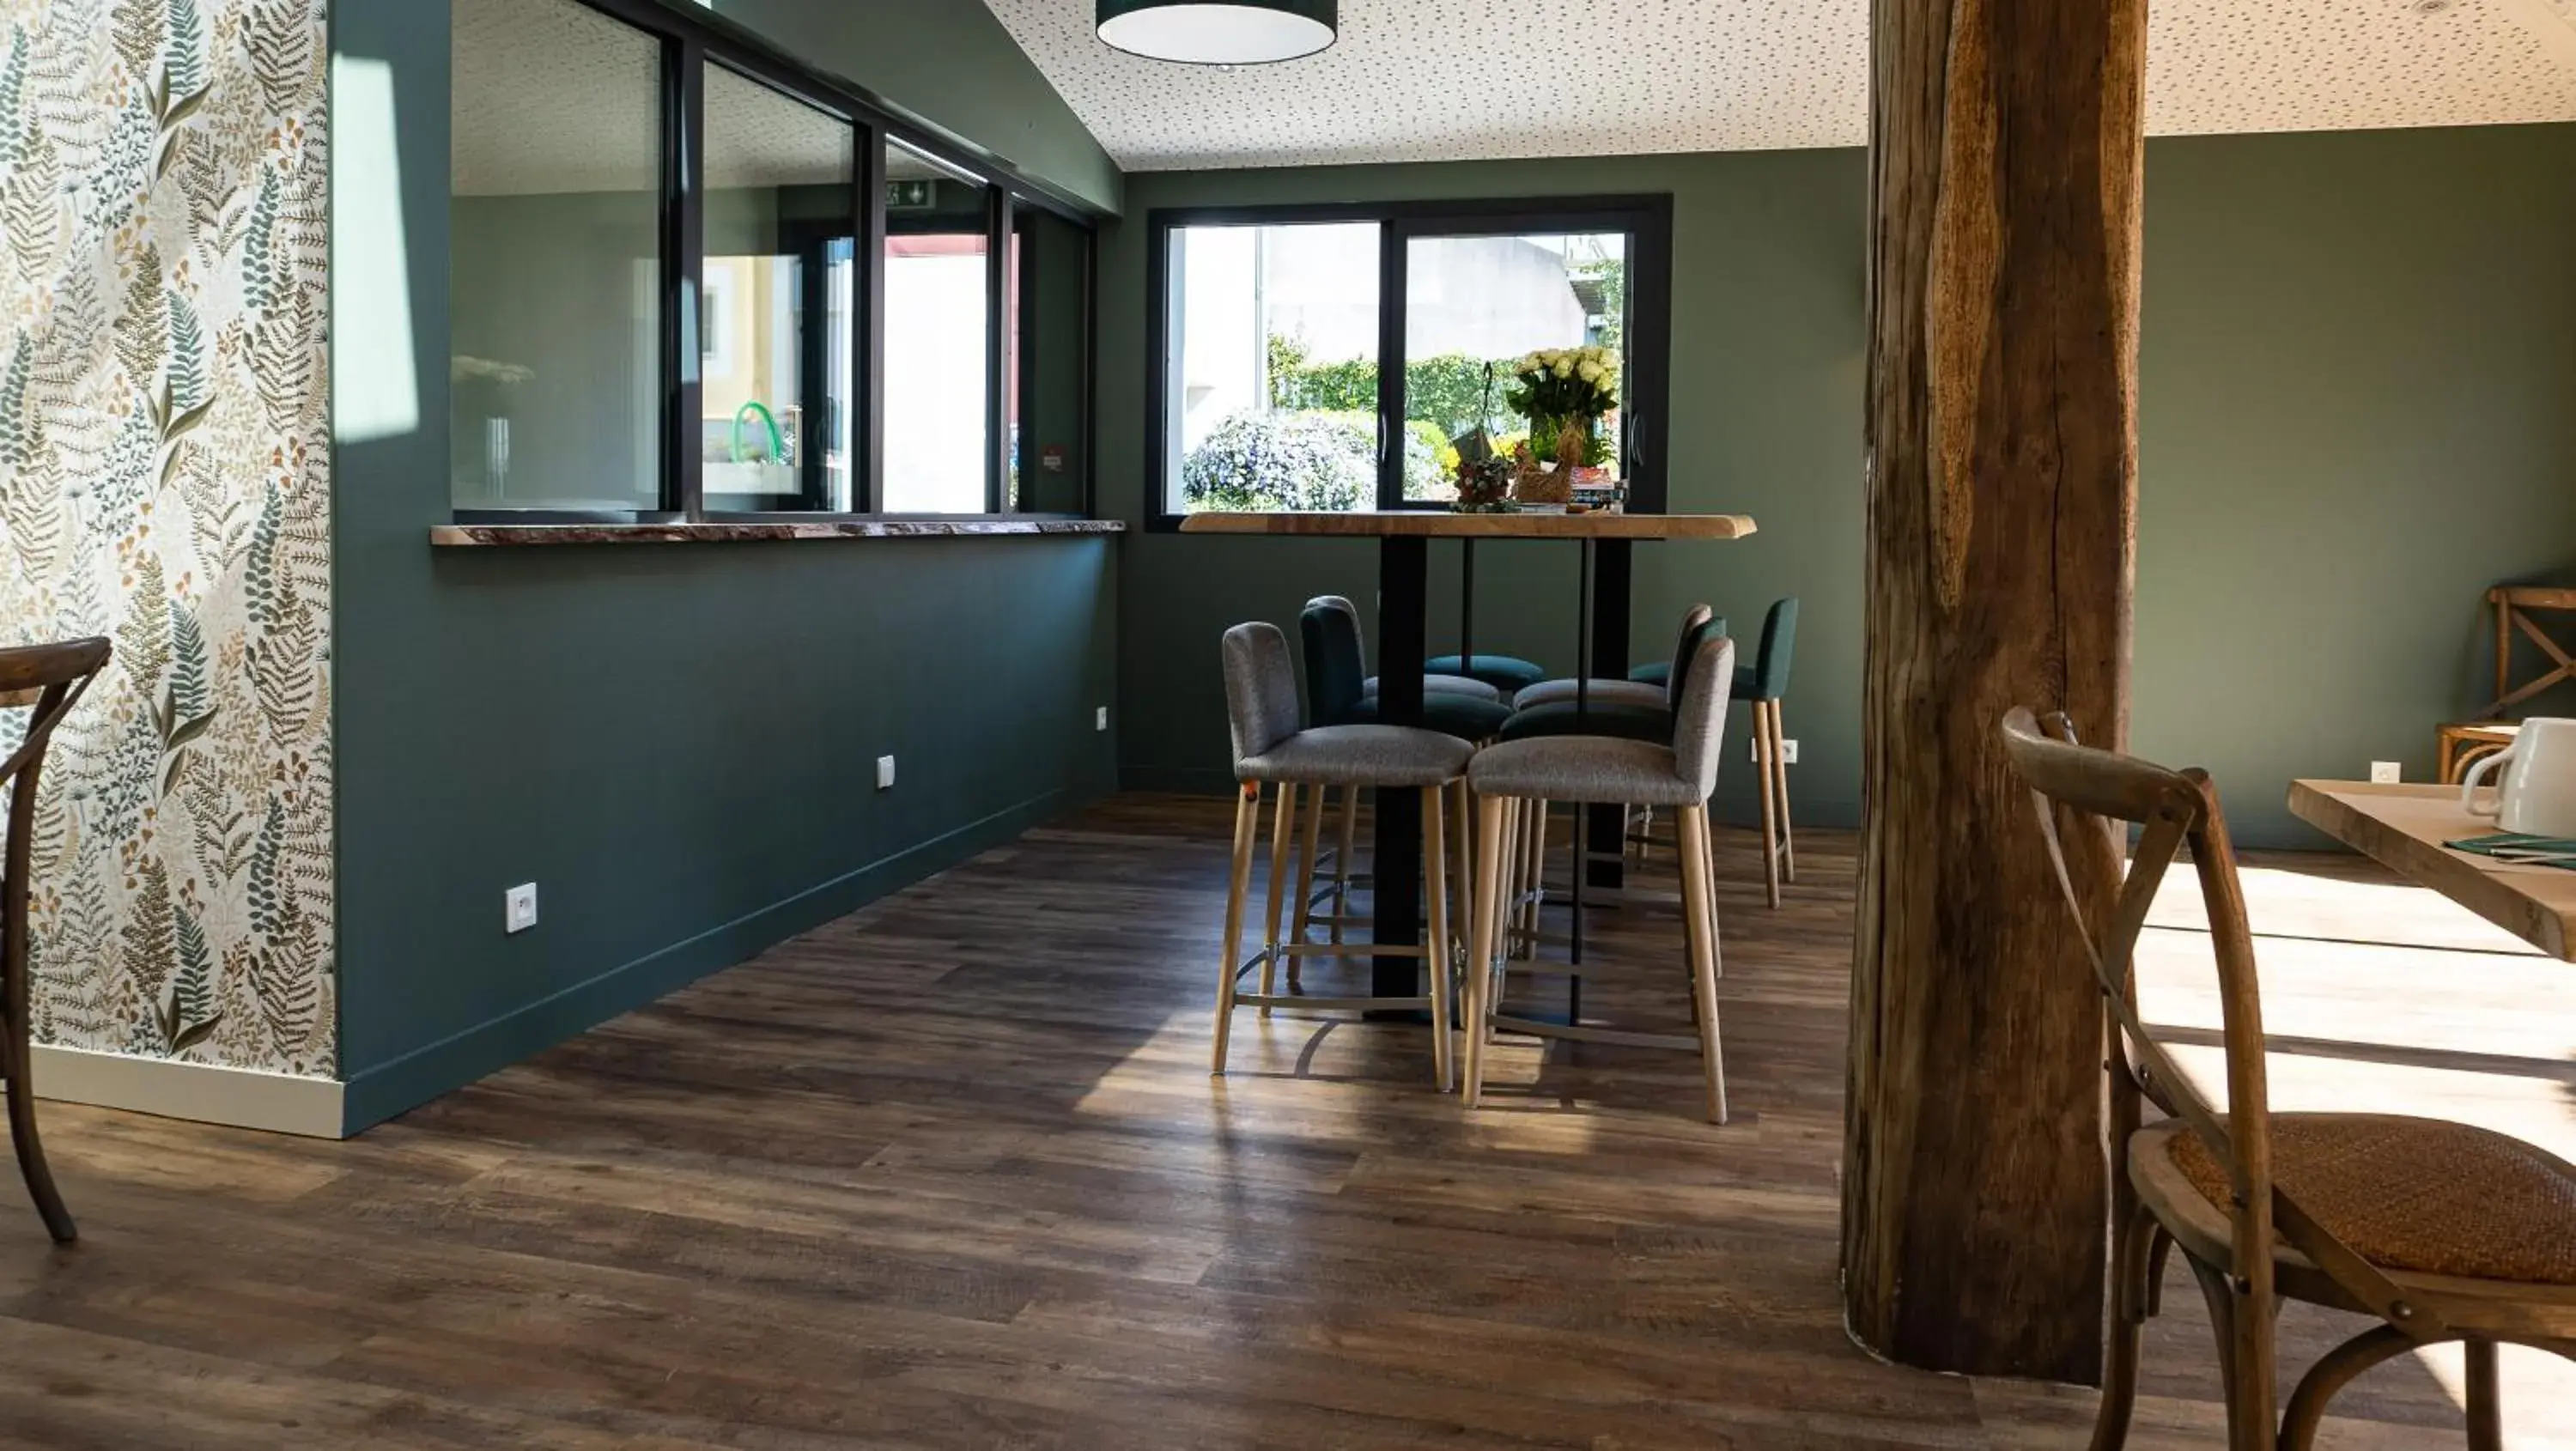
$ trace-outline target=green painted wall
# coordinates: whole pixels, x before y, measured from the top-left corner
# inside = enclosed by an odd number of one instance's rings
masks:
[[[808,63],[872,91],[893,104],[998,156],[1022,173],[1108,212],[1120,210],[1122,179],[1118,169],[981,0],[713,0],[713,9]]]
[[[2317,845],[2280,805],[2292,775],[2360,775],[2371,758],[2402,758],[2411,777],[2429,777],[2433,724],[2481,699],[2480,592],[2496,580],[2564,577],[2576,554],[2576,126],[2156,140],[2148,151],[2134,745],[2145,753],[2214,770],[2247,842]],[[1676,202],[1673,507],[1752,513],[1763,531],[1743,543],[1639,549],[1635,648],[1659,653],[1685,603],[1708,598],[1748,636],[1774,595],[1801,594],[1805,612],[1789,724],[1803,751],[1794,787],[1805,820],[1849,823],[1857,814],[1861,653],[1864,156],[1837,151],[1131,176],[1127,219],[1103,238],[1102,508],[1143,517],[1145,214],[1157,206],[1336,199],[1670,190]],[[1306,596],[1330,589],[1369,599],[1376,557],[1366,544],[1133,536],[1122,575],[1123,774],[1133,784],[1212,786],[1222,780],[1225,733],[1214,642],[1224,625],[1250,616],[1289,621]],[[1574,565],[1569,547],[1480,550],[1479,641],[1571,669]],[[1454,546],[1434,549],[1433,639],[1455,638]],[[1748,773],[1732,754],[1720,806],[1749,818]]]
[[[338,0],[333,9],[335,65],[390,67],[399,211],[348,202],[335,216],[334,261],[400,249],[408,281],[401,307],[368,309],[369,327],[335,328],[334,387],[369,402],[370,425],[341,431],[333,527],[342,1061],[353,1129],[400,1111],[1009,836],[1113,784],[1114,737],[1093,733],[1092,712],[1114,694],[1116,542],[1098,538],[433,552],[426,531],[448,518],[448,44],[445,0]],[[541,925],[516,937],[501,933],[502,891],[524,880],[540,884]],[[873,760],[898,756],[899,788],[873,791]],[[353,318],[362,299],[334,292],[339,317]]]

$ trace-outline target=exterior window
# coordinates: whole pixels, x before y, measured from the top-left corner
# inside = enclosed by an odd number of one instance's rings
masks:
[[[457,507],[633,511],[660,508],[663,491],[662,350],[663,41],[570,0],[455,0],[453,15],[454,112],[451,183],[451,478]]]
[[[1659,434],[1668,334],[1670,201],[1655,197],[1156,212],[1148,222],[1159,345],[1154,354],[1155,495],[1162,524],[1199,511],[1338,511],[1440,506],[1454,499],[1461,452],[1482,448],[1572,474],[1576,488],[1624,489],[1631,509],[1662,508]]]
[[[1414,237],[1408,241],[1405,378],[1406,455],[1402,498],[1408,502],[1453,500],[1456,441],[1481,430],[1491,446],[1509,453],[1526,443],[1542,461],[1557,461],[1560,419],[1531,417],[1517,402],[1517,377],[1530,354],[1564,352],[1596,367],[1621,356],[1625,319],[1625,235],[1618,233]],[[1577,467],[1606,470],[1618,456],[1619,410],[1613,406]],[[1574,353],[1585,348],[1602,348],[1600,355]]]
[[[1166,237],[1167,365],[1164,383],[1165,469],[1172,512],[1209,510],[1355,510],[1375,506],[1380,446],[1376,360],[1380,333],[1380,228],[1376,223],[1175,226]]]
[[[857,508],[853,427],[856,245],[853,129],[848,123],[722,67],[708,68],[706,87],[705,255],[702,287],[700,447],[703,498],[707,511],[820,510],[845,513]]]
[[[992,193],[985,184],[899,143],[888,143],[885,160],[886,200],[884,378],[885,453],[882,509],[892,513],[979,513],[988,510],[988,480],[994,457],[991,426],[996,390],[990,371]]]

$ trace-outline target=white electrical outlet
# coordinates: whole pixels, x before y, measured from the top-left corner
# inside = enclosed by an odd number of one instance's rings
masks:
[[[518,933],[534,927],[538,921],[537,884],[527,883],[508,889],[505,893],[505,935]]]
[[[1109,729],[1110,717],[1109,707],[1104,706],[1097,708],[1095,716],[1095,731],[1100,732],[1105,732]]]
[[[876,768],[876,788],[881,791],[893,789],[896,781],[896,758],[891,755],[877,757]]]
[[[2400,761],[2372,761],[2370,765],[2370,782],[2381,784],[2399,784],[2402,780],[2402,769]]]
[[[1784,738],[1781,743],[1781,751],[1784,765],[1796,765],[1799,759],[1798,742],[1794,739]],[[1748,759],[1758,765],[1762,759],[1759,738],[1748,742]]]

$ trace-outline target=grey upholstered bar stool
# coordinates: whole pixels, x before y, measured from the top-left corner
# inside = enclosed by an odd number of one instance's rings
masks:
[[[1266,1017],[1275,1006],[1346,1010],[1422,1006],[1432,1013],[1434,1076],[1444,1093],[1452,1084],[1450,1013],[1452,970],[1445,843],[1452,794],[1462,819],[1466,804],[1464,774],[1473,747],[1438,731],[1380,724],[1333,725],[1301,730],[1296,679],[1284,633],[1268,623],[1236,625],[1224,635],[1222,659],[1239,792],[1211,1071],[1225,1072],[1232,1017],[1239,1004],[1258,1005]],[[1312,863],[1293,871],[1289,859],[1301,793],[1317,813],[1335,786],[1419,791],[1423,797],[1427,943],[1317,944],[1281,941],[1281,909],[1289,882],[1306,880]],[[1273,993],[1278,964],[1307,953],[1351,957],[1408,957],[1423,960],[1429,991],[1419,996],[1322,997]],[[1263,787],[1275,787],[1270,878],[1262,950],[1248,961],[1242,955],[1242,926]],[[1240,978],[1257,966],[1261,977],[1257,994],[1239,991]]]
[[[1662,678],[1650,684],[1627,678],[1595,678],[1587,682],[1564,678],[1547,680],[1516,693],[1511,702],[1515,711],[1562,702],[1576,702],[1619,709],[1669,710]],[[1692,606],[1684,615],[1678,633],[1676,651],[1687,647],[1700,626],[1714,622],[1716,635],[1726,634],[1725,621],[1716,618],[1712,607],[1704,603]]]
[[[1734,662],[1733,641],[1721,637],[1704,640],[1691,658],[1669,745],[1604,736],[1561,735],[1510,741],[1478,752],[1468,777],[1477,805],[1477,869],[1466,987],[1465,1100],[1471,1108],[1481,1099],[1485,1040],[1498,1027],[1548,1037],[1653,1047],[1697,1048],[1703,1057],[1707,1116],[1719,1124],[1727,1118],[1716,994],[1718,947],[1706,801],[1715,787]],[[1698,1030],[1696,1037],[1545,1023],[1505,1016],[1500,1010],[1509,958],[1504,912],[1511,903],[1510,868],[1526,818],[1547,801],[1669,807],[1678,819],[1685,922]]]

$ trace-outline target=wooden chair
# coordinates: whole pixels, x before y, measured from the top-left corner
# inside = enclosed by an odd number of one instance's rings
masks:
[[[2308,1448],[2333,1395],[2368,1368],[2416,1347],[2459,1340],[2467,1348],[2469,1444],[2478,1451],[2501,1448],[2495,1347],[2509,1341],[2576,1358],[2576,1167],[2508,1136],[2440,1120],[2367,1114],[2270,1112],[2256,966],[2234,856],[2210,778],[2075,744],[2061,716],[2051,739],[2027,710],[2015,709],[2002,724],[2007,750],[2031,793],[2041,832],[2106,1005],[2111,1127],[2125,1163],[2113,1186],[2112,1337],[2093,1451],[2123,1446],[2137,1388],[2140,1329],[2155,1307],[2166,1250],[2179,1245],[2209,1302],[2227,1392],[2230,1451]],[[2135,1003],[2133,951],[2160,881],[2187,846],[2207,910],[2220,990],[2228,1112],[2214,1110],[2145,1030]],[[2274,1315],[2284,1297],[2374,1317],[2380,1322],[2327,1354],[2300,1380],[2276,1426]],[[2117,895],[2077,887],[2117,877],[2120,844],[2131,824],[2144,829]],[[2147,1102],[2168,1116],[2141,1126]]]
[[[2495,698],[2478,712],[2479,720],[2442,724],[2437,731],[2437,772],[2440,783],[2456,784],[2465,768],[2478,759],[2510,745],[2518,732],[2517,708],[2553,685],[2576,680],[2576,654],[2553,639],[2532,616],[2536,613],[2576,611],[2576,589],[2502,585],[2488,590],[2486,598],[2495,619]],[[2512,674],[2513,644],[2516,633],[2526,636],[2540,650],[2549,668],[2517,683]]]
[[[48,1170],[38,1135],[30,1062],[31,1015],[28,922],[32,846],[38,779],[51,735],[110,659],[111,647],[106,639],[91,639],[0,650],[0,707],[31,710],[17,749],[0,763],[0,786],[9,790],[5,858],[0,858],[0,1077],[5,1077],[7,1114],[17,1159],[29,1191],[54,1241],[67,1244],[77,1239],[75,1225]]]

